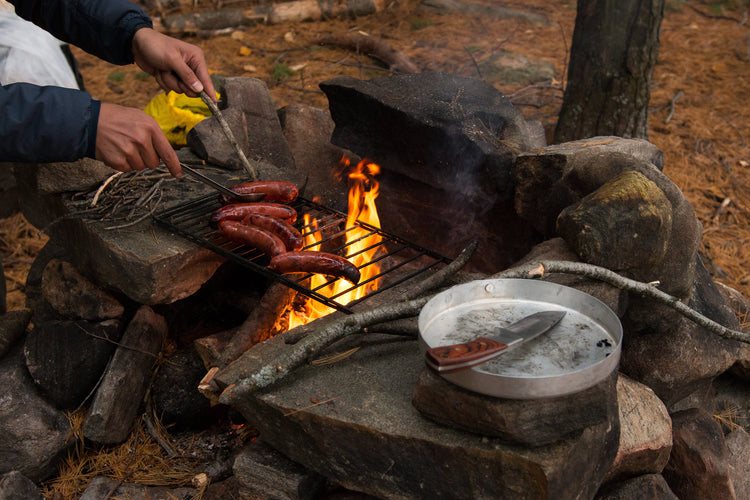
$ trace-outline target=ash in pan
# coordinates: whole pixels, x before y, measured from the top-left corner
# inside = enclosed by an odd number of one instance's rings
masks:
[[[614,351],[616,343],[606,329],[588,317],[574,310],[566,309],[566,316],[548,332],[475,368],[483,372],[511,377],[541,377],[561,375],[585,368],[601,361]],[[495,304],[473,303],[446,311],[433,323],[432,338],[439,340],[432,345],[446,345],[468,341],[481,336],[491,336],[498,328],[507,326],[530,314],[551,308],[548,303],[530,304],[526,301],[521,308],[512,302]]]

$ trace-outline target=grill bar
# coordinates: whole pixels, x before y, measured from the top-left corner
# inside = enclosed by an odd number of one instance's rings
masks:
[[[286,275],[282,275],[267,268],[268,258],[259,250],[229,241],[208,224],[209,216],[222,205],[217,196],[212,194],[154,214],[153,219],[161,225],[195,243],[216,252],[230,260],[272,279],[280,282],[301,293],[334,309],[347,313],[352,313],[351,307],[371,297],[441,265],[449,263],[451,259],[368,224],[357,221],[355,225],[366,231],[365,235],[347,243],[344,236],[355,228],[347,228],[347,215],[301,197],[289,204],[299,213],[295,225],[303,235],[323,235],[313,244],[305,246],[302,250],[321,245],[328,245],[324,250],[350,258],[363,252],[374,251],[374,257],[359,269],[376,264],[380,266],[380,273],[329,297],[320,292],[337,279],[327,279],[324,284],[311,288],[307,284],[312,274],[297,276],[293,279]],[[365,295],[347,304],[341,303],[337,299],[358,288],[365,290]],[[349,247],[374,235],[380,236],[382,241],[354,251]],[[374,290],[367,286],[377,280],[379,287]],[[305,213],[315,222],[305,224]]]

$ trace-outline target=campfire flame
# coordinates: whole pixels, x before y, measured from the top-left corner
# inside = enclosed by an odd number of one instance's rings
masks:
[[[375,202],[379,192],[379,184],[374,178],[380,171],[380,166],[363,159],[353,168],[349,159],[343,156],[336,175],[339,181],[347,180],[349,185],[346,231],[346,247],[348,251],[347,258],[360,269],[362,286],[357,287],[335,298],[338,302],[345,305],[366,295],[378,287],[378,280],[372,278],[379,273],[380,267],[372,261],[382,237],[378,234],[371,234],[360,226],[357,221],[380,229],[380,222]],[[331,313],[334,309],[312,299],[307,299],[302,308],[291,310],[288,329],[307,323]],[[304,226],[312,229],[305,235],[305,246],[314,251],[321,250],[319,242],[323,239],[318,229],[318,221],[310,218],[309,214],[304,215]],[[341,279],[318,290],[323,296],[332,297],[352,288],[351,283]],[[315,275],[311,278],[310,289],[316,289],[329,281],[325,276]]]

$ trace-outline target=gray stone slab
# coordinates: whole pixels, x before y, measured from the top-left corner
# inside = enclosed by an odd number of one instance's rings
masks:
[[[491,498],[495,499],[546,498],[560,499],[593,497],[616,452],[619,427],[616,416],[597,426],[591,427],[569,439],[545,446],[531,448],[508,444],[501,439],[481,436],[440,425],[422,417],[411,402],[412,391],[424,364],[416,343],[374,336],[368,337],[355,336],[336,346],[341,351],[361,344],[361,349],[344,361],[320,367],[310,366],[299,369],[287,379],[256,395],[240,395],[230,400],[259,431],[265,441],[291,459],[350,489],[389,499],[436,498]],[[246,374],[262,359],[252,360],[254,347],[235,363],[244,363]]]

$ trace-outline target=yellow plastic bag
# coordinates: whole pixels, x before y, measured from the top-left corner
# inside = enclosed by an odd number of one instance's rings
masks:
[[[172,91],[158,95],[151,100],[143,110],[155,119],[167,138],[173,146],[185,146],[187,133],[200,121],[211,115],[209,108],[200,98],[194,98]]]

